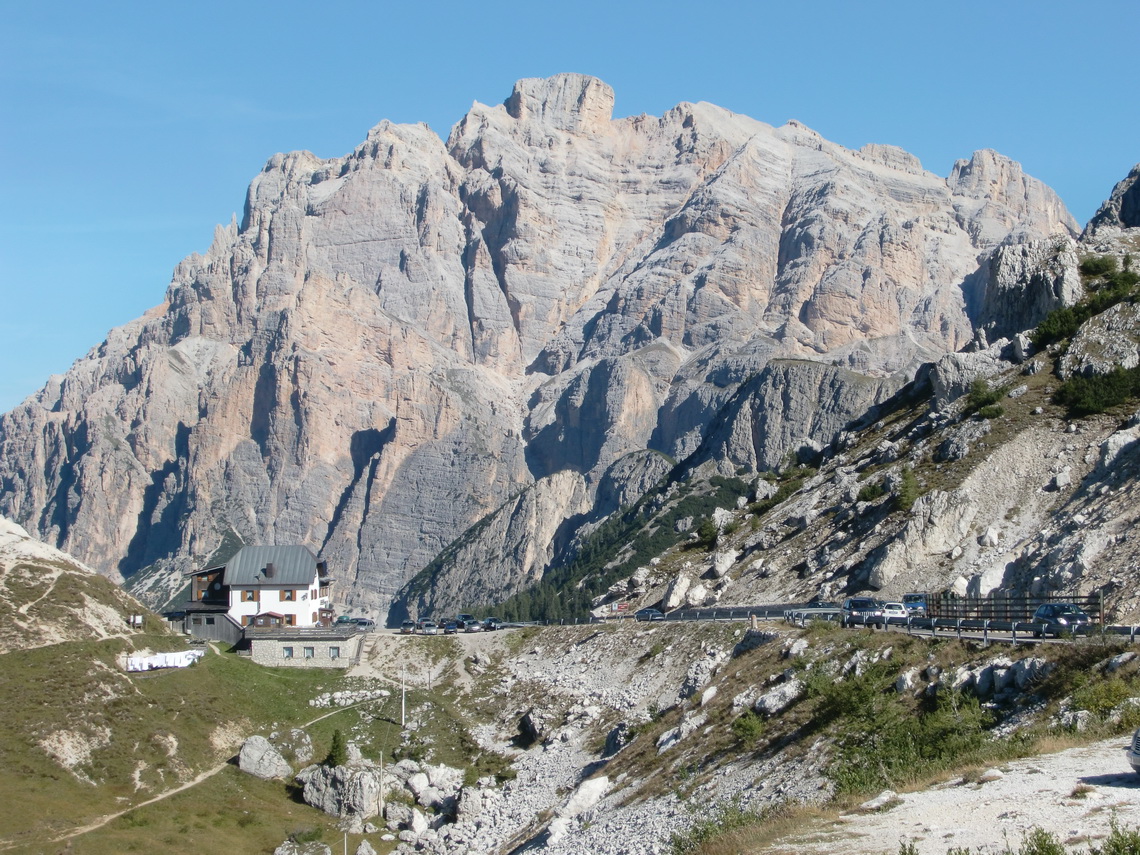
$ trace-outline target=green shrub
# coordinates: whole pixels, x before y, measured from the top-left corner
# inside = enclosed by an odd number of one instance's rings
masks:
[[[1073,307],[1063,307],[1050,312],[1042,321],[1030,336],[1031,340],[1036,347],[1041,348],[1053,343],[1071,338],[1079,328],[1083,319]]]
[[[895,674],[888,663],[875,663],[860,676],[850,676],[838,683],[809,676],[806,681],[807,695],[815,701],[815,721],[820,727],[834,722],[843,728],[836,741],[836,756],[829,772],[839,792],[856,794],[898,787],[931,772],[960,765],[971,757],[984,758],[989,717],[976,698],[956,692],[942,692],[924,708],[914,709],[907,700],[889,689]]]
[[[1022,844],[1017,855],[1068,855],[1062,843],[1054,834],[1036,826],[1022,838]]]
[[[1089,855],[1135,855],[1140,852],[1140,831],[1135,828],[1121,829],[1114,818],[1110,822],[1111,831],[1101,847],[1094,847],[1089,850]]]
[[[1110,713],[1127,699],[1133,696],[1134,692],[1126,682],[1118,678],[1094,681],[1089,683],[1073,692],[1071,699],[1072,704],[1075,708],[1088,711],[1102,718],[1107,717]]]
[[[897,510],[908,512],[912,507],[920,494],[918,481],[911,468],[907,467],[903,469],[900,480],[894,499],[894,505]]]
[[[990,404],[980,408],[977,412],[977,415],[985,419],[993,419],[1002,417],[1004,414],[1004,408],[999,404]]]
[[[735,830],[762,825],[766,814],[743,810],[737,802],[715,810],[713,815],[697,821],[688,830],[674,834],[670,841],[670,848],[673,855],[685,855],[699,851],[704,844]]]
[[[882,497],[886,492],[885,486],[879,482],[864,485],[860,490],[857,496],[857,501],[862,502],[869,502],[874,501]]]
[[[1118,268],[1117,262],[1115,257],[1110,255],[1103,255],[1101,256],[1087,256],[1081,260],[1079,267],[1081,274],[1090,277],[1100,277],[1110,275],[1117,272]]]
[[[716,545],[719,534],[719,530],[715,522],[711,518],[707,518],[701,522],[697,530],[698,537],[696,543],[697,546],[705,548],[712,548]]]
[[[993,405],[999,401],[1005,392],[1004,388],[991,388],[984,378],[976,378],[972,383],[966,397],[965,413],[972,413]]]
[[[763,718],[753,710],[749,709],[733,721],[731,727],[733,733],[739,741],[747,745],[755,743],[763,735],[765,727]]]
[[[1125,403],[1129,400],[1140,395],[1140,368],[1124,369],[1118,366],[1109,374],[1090,377],[1074,376],[1062,384],[1053,396],[1054,403],[1065,407],[1070,417],[1080,417],[1100,413]]]

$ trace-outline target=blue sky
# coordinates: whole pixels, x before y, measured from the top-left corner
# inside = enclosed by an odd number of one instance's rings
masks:
[[[778,126],[793,117],[840,144],[890,143],[906,148],[939,175],[978,148],[995,148],[1056,189],[1081,224],[1140,157],[1140,104],[1131,35],[1140,31],[1140,3],[1095,0],[1083,3],[1007,0],[937,4],[921,2],[593,2],[308,2],[85,2],[21,3],[0,0],[0,293],[0,411],[8,410],[105,338],[107,331],[160,303],[177,261],[208,246],[215,226],[241,211],[246,185],[274,152],[305,148],[327,158],[349,152],[378,121],[426,122],[443,137],[474,101],[500,103],[518,78],[573,71],[597,75],[616,89],[616,115],[660,114],[681,101],[709,101]]]

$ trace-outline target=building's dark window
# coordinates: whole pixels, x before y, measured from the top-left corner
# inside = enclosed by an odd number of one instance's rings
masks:
[[[209,626],[215,625],[215,618],[213,617],[206,617],[205,620],[206,625],[211,625]]]
[[[315,649],[312,647],[303,647],[303,654],[304,658],[309,659],[314,658],[315,654]]]
[[[294,656],[294,648],[291,646],[287,646],[282,648],[282,654],[284,659],[292,659]]]
[[[329,653],[330,659],[340,659],[340,648],[337,646],[331,646],[329,649]]]

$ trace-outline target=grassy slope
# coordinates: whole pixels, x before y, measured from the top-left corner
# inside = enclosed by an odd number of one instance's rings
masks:
[[[274,724],[301,723],[317,716],[307,700],[342,679],[339,672],[262,668],[230,655],[210,655],[192,668],[128,675],[116,669],[117,654],[135,647],[178,648],[177,639],[158,637],[70,643],[0,655],[0,695],[6,699],[4,716],[0,718],[0,765],[13,773],[0,778],[0,802],[6,806],[0,826],[3,841],[39,841],[167,791],[236,753],[238,739]],[[89,757],[70,772],[46,754],[42,744],[60,743],[59,733],[92,746]],[[313,736],[319,750],[327,735],[317,731]],[[117,851],[113,846],[89,851]]]

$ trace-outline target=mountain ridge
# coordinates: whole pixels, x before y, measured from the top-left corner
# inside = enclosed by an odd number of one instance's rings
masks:
[[[319,159],[305,151],[273,156],[251,183],[241,223],[217,228],[210,250],[179,263],[163,305],[111,333],[105,343],[0,421],[0,510],[109,574],[134,577],[140,595],[155,604],[175,593],[182,573],[234,534],[246,542],[306,542],[342,573],[346,602],[382,609],[400,586],[463,531],[532,483],[558,474],[591,498],[613,463],[648,447],[678,459],[691,454],[738,385],[777,356],[835,362],[869,376],[905,376],[926,360],[973,341],[978,323],[969,306],[991,286],[983,259],[997,247],[1077,232],[1059,199],[1010,160],[982,150],[940,180],[903,152],[879,145],[851,153],[794,122],[778,129],[706,104],[680,105],[660,117],[611,118],[613,92],[593,77],[563,75],[520,81],[503,106],[474,105],[444,141],[424,126],[381,123],[345,158]],[[783,411],[774,401],[765,417],[778,421]],[[807,440],[828,441],[822,426]]]

